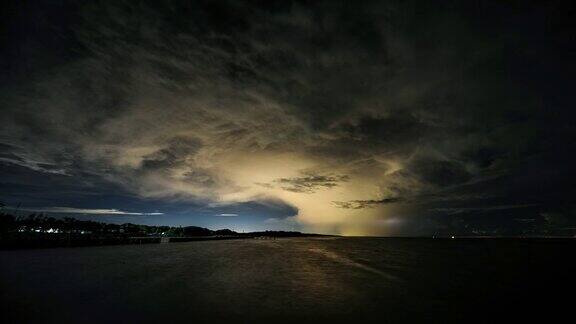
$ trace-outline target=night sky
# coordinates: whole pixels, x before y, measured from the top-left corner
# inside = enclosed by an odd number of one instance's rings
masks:
[[[0,201],[19,213],[42,212],[55,217],[69,216],[118,223],[189,225],[240,230],[278,229],[350,235],[428,235],[447,232],[504,234],[535,233],[554,225],[558,231],[576,228],[576,114],[574,110],[576,35],[573,20],[575,11],[568,1],[140,1],[2,1],[0,37]]]

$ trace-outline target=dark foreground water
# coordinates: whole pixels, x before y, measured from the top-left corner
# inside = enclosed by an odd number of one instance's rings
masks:
[[[233,321],[238,323],[269,322],[415,322],[486,322],[539,319],[557,323],[564,315],[573,316],[575,291],[573,285],[576,274],[573,259],[576,255],[576,240],[479,240],[343,238],[300,239],[246,240],[75,248],[0,251],[0,322],[104,322],[210,322]]]

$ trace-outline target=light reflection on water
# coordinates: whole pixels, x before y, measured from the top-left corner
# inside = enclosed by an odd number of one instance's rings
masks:
[[[561,283],[571,278],[574,269],[563,256],[570,253],[574,243],[543,244],[538,242],[389,239],[361,238],[330,238],[326,239],[301,239],[255,240],[177,243],[139,246],[120,246],[14,251],[0,251],[0,287],[3,291],[1,303],[14,314],[33,320],[65,322],[94,322],[110,320],[111,316],[118,320],[145,321],[192,319],[198,321],[212,321],[216,319],[242,319],[246,321],[280,319],[292,322],[301,320],[330,321],[337,319],[387,321],[420,320],[442,322],[469,320],[471,314],[488,309],[493,311],[502,305],[515,305],[511,301],[521,302],[523,313],[534,303],[542,308],[542,300],[527,297],[536,289],[546,289],[552,280]],[[528,259],[531,267],[525,267]]]
[[[342,264],[348,266],[357,268],[377,275],[389,280],[399,280],[398,278],[385,272],[345,257],[334,252],[326,250],[319,248],[309,248],[308,251],[320,254],[334,261]]]

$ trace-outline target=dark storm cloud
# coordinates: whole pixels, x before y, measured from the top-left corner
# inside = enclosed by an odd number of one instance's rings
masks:
[[[513,205],[493,206],[473,207],[451,208],[437,208],[433,210],[444,213],[451,215],[469,212],[478,212],[493,211],[513,209],[520,208],[526,208],[538,206],[537,204],[528,204],[524,205]]]
[[[286,178],[281,178],[274,181],[274,183],[284,190],[299,193],[313,193],[317,190],[322,189],[327,189],[335,187],[341,182],[349,180],[349,177],[345,175],[323,175],[311,173],[306,173],[306,175],[302,177]]]
[[[189,138],[181,138],[177,137],[171,139],[166,145],[166,147],[144,157],[141,163],[141,168],[144,170],[152,170],[150,171],[168,169],[178,165],[184,163],[186,158],[195,155],[201,146],[201,142],[195,139]]]
[[[428,159],[420,160],[410,165],[410,170],[423,181],[436,186],[443,187],[463,183],[471,179],[472,175],[466,170],[465,166],[458,162],[450,161],[440,161]]]
[[[575,133],[570,123],[574,118],[570,86],[573,61],[560,55],[569,44],[562,41],[567,32],[554,23],[563,4],[505,4],[497,2],[428,4],[408,1],[288,1],[273,3],[246,1],[188,1],[96,2],[68,1],[57,5],[42,1],[37,5],[15,5],[22,17],[4,20],[9,34],[1,54],[5,73],[1,80],[0,162],[5,170],[18,169],[19,179],[13,188],[35,187],[24,178],[41,174],[57,187],[99,191],[96,187],[164,199],[188,199],[200,204],[248,203],[286,192],[308,196],[331,193],[343,195],[313,202],[333,207],[335,212],[366,212],[386,214],[386,207],[403,216],[402,208],[416,208],[422,217],[482,206],[533,206],[533,212],[573,205]],[[300,201],[291,202],[304,216],[315,213]],[[323,171],[306,174],[310,169]]]
[[[391,152],[404,151],[408,153],[412,152],[422,139],[423,135],[428,134],[432,131],[434,126],[419,118],[413,114],[401,111],[392,113],[384,116],[362,116],[340,125],[334,131],[341,132],[343,138],[348,141],[347,145],[363,146],[367,149],[372,148],[380,148],[384,147]]]
[[[393,197],[395,198],[387,198],[376,200],[355,200],[343,202],[339,201],[335,201],[333,202],[338,208],[352,209],[374,208],[376,205],[387,204],[392,204],[401,202],[405,199]]]

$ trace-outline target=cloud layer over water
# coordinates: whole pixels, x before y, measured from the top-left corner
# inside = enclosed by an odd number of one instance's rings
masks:
[[[540,31],[511,30],[497,14],[490,25],[484,19],[490,8],[437,6],[400,2],[285,2],[261,6],[242,1],[210,2],[149,1],[140,3],[72,4],[60,10],[68,15],[70,22],[49,21],[63,29],[64,38],[51,45],[12,44],[19,49],[29,45],[46,55],[45,63],[35,63],[30,55],[23,58],[33,73],[24,74],[15,68],[10,81],[2,84],[1,162],[36,172],[83,183],[84,190],[105,185],[142,197],[171,201],[189,201],[211,207],[256,202],[290,205],[297,211],[294,220],[311,230],[350,234],[388,234],[396,231],[413,232],[436,226],[443,208],[477,213],[482,205],[488,211],[503,211],[495,206],[529,206],[535,216],[543,209],[565,208],[570,183],[552,170],[571,172],[567,162],[558,157],[575,133],[567,129],[563,104],[544,102],[545,91],[535,79],[538,61],[522,72],[523,60],[540,60],[547,54],[535,43],[545,38]],[[528,6],[514,8],[520,26],[535,8]],[[392,228],[385,219],[417,220],[407,228]],[[500,33],[505,29],[513,40]]]

